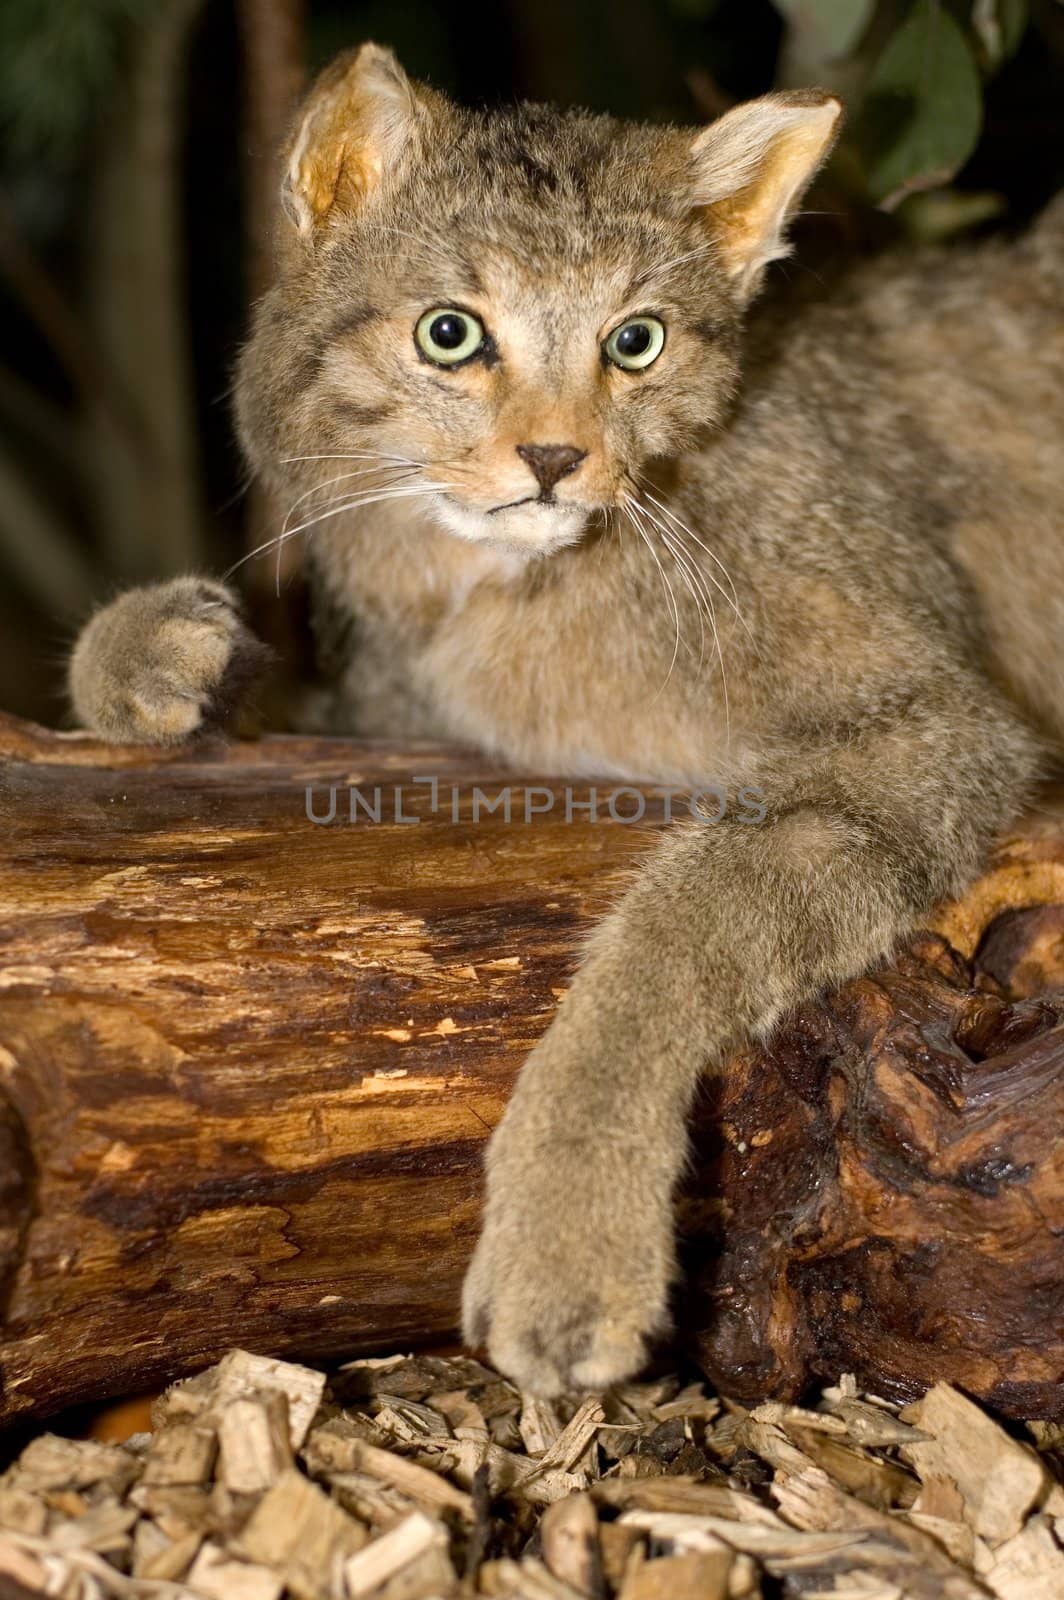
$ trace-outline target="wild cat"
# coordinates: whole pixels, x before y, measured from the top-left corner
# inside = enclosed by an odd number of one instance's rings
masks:
[[[1022,242],[872,264],[798,314],[746,315],[768,263],[786,253],[786,226],[838,129],[840,103],[825,92],[768,94],[700,130],[640,126],[537,106],[471,113],[405,76],[389,51],[368,44],[337,61],[308,96],[285,159],[276,284],[258,307],[238,379],[239,427],[251,465],[290,506],[287,532],[314,530],[306,552],[319,596],[347,643],[331,721],[345,731],[469,740],[526,770],[762,790],[765,820],[674,825],[595,936],[559,1014],[529,1059],[489,1151],[483,1230],[465,1290],[465,1332],[526,1390],[545,1395],[620,1381],[637,1370],[665,1320],[675,1261],[670,1197],[685,1155],[685,1118],[699,1075],[804,998],[876,961],[940,898],[960,889],[1064,739],[1063,213],[1059,201]],[[110,739],[167,742],[195,733],[253,652],[229,589],[192,576],[124,595],[92,619],[73,653],[70,687],[80,720]]]

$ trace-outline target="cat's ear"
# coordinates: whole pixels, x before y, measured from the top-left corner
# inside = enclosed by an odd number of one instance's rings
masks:
[[[766,263],[789,253],[784,231],[799,201],[835,141],[843,109],[840,99],[819,89],[772,93],[733,108],[703,130],[694,141],[695,198],[717,238],[724,263],[744,299],[753,293]]]
[[[389,167],[398,161],[427,108],[427,92],[412,83],[391,51],[370,42],[337,58],[315,82],[303,106],[288,147],[282,189],[282,207],[302,235],[311,235],[336,207],[354,208],[365,201]]]

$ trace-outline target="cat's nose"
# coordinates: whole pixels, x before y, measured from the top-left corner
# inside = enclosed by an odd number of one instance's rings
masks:
[[[543,444],[520,444],[515,447],[518,455],[528,464],[540,485],[544,494],[548,494],[561,479],[575,471],[586,455],[585,451],[569,445]]]

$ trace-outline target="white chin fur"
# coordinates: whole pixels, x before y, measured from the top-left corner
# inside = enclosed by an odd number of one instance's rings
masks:
[[[548,553],[578,540],[587,526],[588,512],[583,508],[561,505],[545,506],[526,504],[489,514],[462,505],[450,498],[434,497],[429,504],[438,522],[451,534],[468,541],[504,547],[509,551],[531,557]]]

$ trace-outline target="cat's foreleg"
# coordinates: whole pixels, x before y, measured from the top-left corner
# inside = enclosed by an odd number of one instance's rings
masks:
[[[664,1327],[675,1263],[671,1195],[685,1158],[687,1114],[699,1074],[743,1040],[767,1032],[786,1009],[875,961],[940,898],[956,891],[972,875],[993,833],[1018,809],[1037,760],[1024,727],[978,686],[961,680],[938,709],[927,703],[873,734],[858,734],[828,750],[794,747],[752,778],[767,793],[765,821],[694,824],[672,832],[597,934],[552,1027],[532,1052],[489,1150],[483,1231],[464,1291],[465,1331],[523,1388],[544,1395],[620,1382],[640,1367],[653,1336]]]
[[[71,657],[68,676],[71,700],[79,723],[104,738],[119,743],[173,744],[222,719],[260,673],[271,653],[244,627],[234,592],[212,579],[190,576],[129,590],[95,613],[80,634]]]

